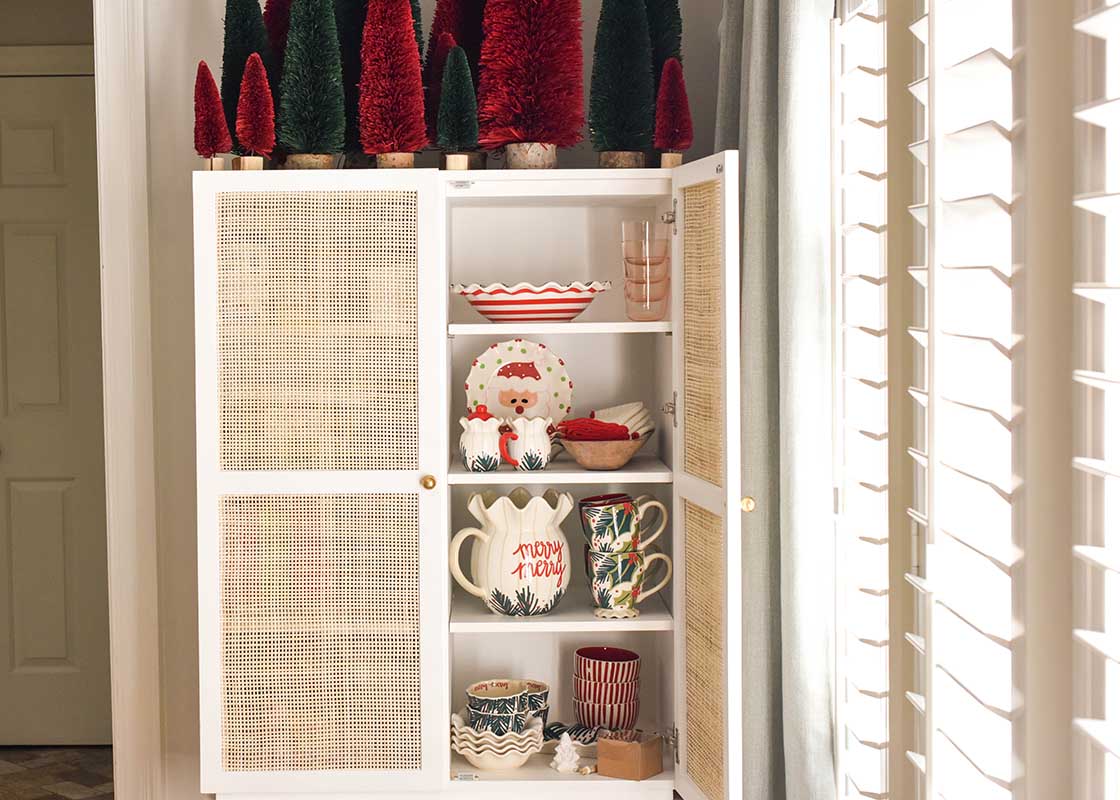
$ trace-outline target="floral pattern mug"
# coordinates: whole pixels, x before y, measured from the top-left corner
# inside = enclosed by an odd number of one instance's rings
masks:
[[[592,600],[596,617],[616,619],[637,617],[639,613],[636,606],[665,587],[672,577],[672,560],[663,553],[648,554],[638,551],[631,551],[615,553],[590,550],[587,554]],[[653,564],[658,561],[664,561],[666,572],[662,580],[650,589],[644,588],[647,576]]]

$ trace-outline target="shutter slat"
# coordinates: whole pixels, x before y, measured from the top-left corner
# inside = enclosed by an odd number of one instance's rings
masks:
[[[926,653],[926,645],[925,638],[915,633],[907,632],[905,635],[905,639],[919,655],[924,656]]]
[[[912,691],[906,691],[905,696],[918,713],[925,714],[926,710],[926,704],[924,696]]]
[[[929,83],[928,78],[923,77],[910,83],[907,88],[910,93],[914,96],[916,100],[924,106],[928,106]]]
[[[1075,118],[1096,126],[1104,128],[1120,123],[1120,97],[1095,101],[1081,105],[1075,111]]]
[[[907,147],[915,159],[924,167],[928,167],[929,140],[927,138],[912,143]]]
[[[1096,745],[1115,756],[1120,758],[1120,734],[1115,727],[1104,720],[1080,718],[1074,720],[1075,729]]]
[[[1117,35],[1120,30],[1120,4],[1110,5],[1106,5],[1085,14],[1074,23],[1074,30],[1094,37],[1107,40],[1109,38]]]
[[[1120,193],[1099,192],[1095,193],[1085,193],[1076,195],[1073,202],[1077,207],[1097,215],[1106,216],[1120,211]]]
[[[1074,636],[1075,640],[1097,653],[1112,661],[1120,663],[1120,645],[1115,636],[1100,632],[1082,629],[1074,629]]]
[[[1080,560],[1087,564],[1104,569],[1111,572],[1120,573],[1120,553],[1106,547],[1079,545],[1074,547],[1074,555]]]
[[[916,39],[922,43],[927,45],[929,38],[929,14],[924,14],[909,25],[909,29]]]
[[[924,774],[926,770],[926,760],[924,756],[914,751],[907,751],[906,754],[907,759],[920,773]]]
[[[1111,464],[1102,459],[1082,457],[1075,457],[1073,461],[1074,468],[1080,471],[1097,477],[1106,478],[1120,479],[1120,465],[1115,464]]]

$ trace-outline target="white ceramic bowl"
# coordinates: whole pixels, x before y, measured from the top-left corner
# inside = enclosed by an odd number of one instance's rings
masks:
[[[583,312],[597,295],[609,290],[612,283],[594,281],[589,283],[575,282],[564,284],[554,282],[538,285],[523,282],[512,285],[493,283],[485,286],[478,284],[463,285],[457,284],[451,287],[451,291],[466,298],[473,308],[489,320],[500,323],[521,322],[569,322]]]

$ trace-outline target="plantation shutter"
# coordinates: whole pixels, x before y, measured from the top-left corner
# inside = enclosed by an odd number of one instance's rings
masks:
[[[837,579],[838,605],[839,712],[843,738],[840,755],[842,790],[847,797],[888,797],[889,749],[889,608],[888,533],[889,527],[887,349],[886,171],[887,151],[885,19],[878,1],[847,4],[834,24],[834,192],[837,331],[835,390],[838,403],[836,454],[840,484],[837,490],[838,566]]]
[[[1012,0],[931,0],[927,16],[929,80],[927,115],[929,139],[926,225],[928,244],[926,360],[928,368],[927,522],[924,583],[927,608],[925,722],[925,798],[992,800],[1011,797],[1016,766],[1012,724],[1018,710],[1013,656],[1022,640],[1013,601],[1013,579],[1022,556],[1015,543],[1022,414],[1014,393],[1022,378],[1022,350],[1017,320],[1023,255],[1015,247],[1020,215],[1015,168],[1021,112],[1014,93],[1020,56],[1015,43]]]
[[[1075,570],[1074,753],[1075,799],[1102,800],[1120,796],[1120,216],[1120,51],[1120,3],[1093,3],[1075,23],[1078,63],[1076,94],[1076,164],[1074,294],[1075,325],[1073,515]]]

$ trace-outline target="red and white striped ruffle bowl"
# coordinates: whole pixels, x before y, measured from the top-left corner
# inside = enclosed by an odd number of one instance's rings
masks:
[[[574,677],[589,681],[623,683],[639,680],[640,658],[637,653],[622,648],[605,646],[590,646],[578,649],[575,654]]]
[[[639,705],[637,701],[618,704],[598,704],[574,700],[575,715],[578,722],[582,725],[592,728],[604,727],[613,730],[630,730],[634,728],[637,720]]]
[[[571,321],[585,310],[596,296],[611,289],[611,283],[594,281],[589,283],[576,282],[565,284],[550,282],[543,285],[536,285],[525,282],[510,285],[495,283],[485,286],[478,284],[463,285],[457,283],[451,287],[451,291],[466,298],[472,307],[489,320],[499,323],[522,322],[562,322]]]
[[[573,696],[575,700],[603,704],[613,704],[636,701],[638,697],[640,681],[614,682],[588,681],[573,675]]]

